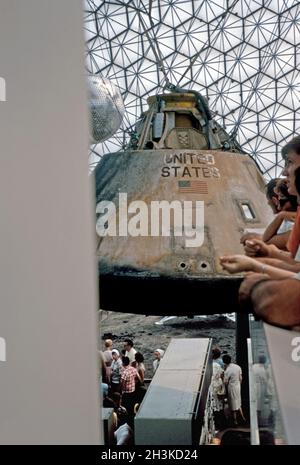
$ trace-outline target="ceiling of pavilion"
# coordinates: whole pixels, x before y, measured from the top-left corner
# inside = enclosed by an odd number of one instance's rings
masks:
[[[299,75],[300,57],[300,1],[284,0],[135,0],[115,1],[85,0],[85,31],[87,54],[86,65],[89,73],[99,73],[117,84],[125,101],[126,112],[122,126],[114,137],[91,148],[90,162],[91,166],[99,161],[102,154],[122,149],[125,145],[137,119],[147,107],[146,100],[147,96],[162,92],[167,83],[199,91],[208,98],[210,107],[217,121],[225,127],[227,132],[234,133],[241,147],[256,159],[267,178],[279,175],[281,171],[280,147],[300,129],[300,79]]]

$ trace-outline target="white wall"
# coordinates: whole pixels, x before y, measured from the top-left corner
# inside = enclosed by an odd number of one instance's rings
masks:
[[[84,45],[81,2],[77,0],[0,0],[0,75],[6,82],[6,102],[0,101],[0,334],[6,348],[6,361],[0,361],[0,443],[43,444],[99,444],[99,410],[96,351],[96,314],[97,306],[93,235],[93,196],[88,175],[88,136],[84,71]]]

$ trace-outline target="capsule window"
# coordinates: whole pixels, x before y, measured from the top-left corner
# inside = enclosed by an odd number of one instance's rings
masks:
[[[240,204],[244,218],[249,221],[254,220],[256,217],[252,208],[249,203],[245,202],[241,202]]]

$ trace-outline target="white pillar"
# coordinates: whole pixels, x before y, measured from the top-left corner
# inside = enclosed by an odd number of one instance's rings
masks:
[[[96,444],[100,442],[100,431],[96,347],[96,313],[97,309],[96,276],[94,254],[94,197],[88,176],[88,125],[87,121],[84,62],[83,7],[80,0],[2,0],[0,7],[0,75],[5,83],[5,100],[0,98],[0,289],[0,336],[5,343],[5,360],[0,359],[0,444]]]

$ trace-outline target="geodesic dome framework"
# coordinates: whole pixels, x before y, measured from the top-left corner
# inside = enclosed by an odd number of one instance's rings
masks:
[[[88,72],[106,77],[118,85],[123,96],[126,110],[123,124],[114,137],[103,143],[91,147],[91,165],[98,162],[102,154],[124,148],[140,114],[147,109],[146,97],[161,92],[170,84],[199,91],[207,98],[214,117],[227,131],[235,136],[241,147],[257,161],[266,178],[280,175],[282,164],[280,149],[292,136],[299,133],[300,81],[299,77],[300,1],[284,0],[153,0],[107,1],[85,0],[85,26]]]

